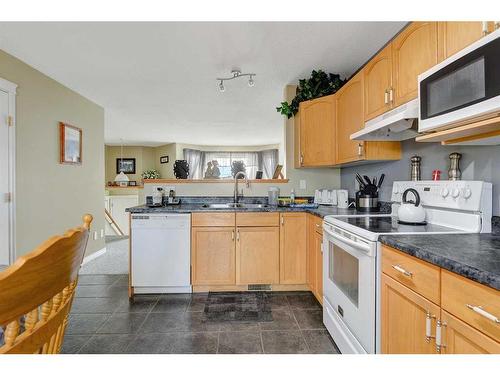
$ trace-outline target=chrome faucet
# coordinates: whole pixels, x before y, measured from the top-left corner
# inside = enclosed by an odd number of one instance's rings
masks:
[[[245,185],[248,189],[249,188],[249,184],[248,179],[245,172],[241,171],[240,171],[236,173],[234,177],[234,203],[237,204],[239,199],[238,192],[238,178],[240,175],[244,176],[245,181]]]

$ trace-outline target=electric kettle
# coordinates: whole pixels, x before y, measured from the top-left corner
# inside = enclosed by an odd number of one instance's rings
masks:
[[[398,210],[398,222],[402,224],[421,225],[425,225],[426,211],[420,203],[420,197],[418,191],[412,188],[410,188],[405,190],[402,196],[402,201],[400,206]],[[411,200],[407,200],[407,195],[411,192],[415,197],[415,201]]]

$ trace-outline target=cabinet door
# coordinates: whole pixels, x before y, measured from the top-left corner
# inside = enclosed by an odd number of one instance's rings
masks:
[[[236,281],[238,285],[255,284],[279,284],[279,227],[238,227],[236,237]]]
[[[192,257],[191,261],[192,269],[192,285],[228,285],[235,284],[235,231],[234,227],[192,227]]]
[[[500,343],[490,338],[462,321],[443,310],[441,310],[441,319],[443,323],[442,332],[442,338],[443,342],[442,353],[447,354],[500,354]]]
[[[335,164],[335,102],[334,95],[330,95],[324,97],[300,103],[300,130],[301,166],[307,167],[310,166],[327,166]]]
[[[437,41],[437,22],[413,22],[394,39],[392,43],[392,53],[393,75],[394,83],[392,97],[394,106],[398,106],[415,98],[418,96],[418,75],[424,72],[438,63]]]
[[[472,22],[450,21],[448,22],[438,22],[438,33],[439,61],[442,61],[483,37],[484,33],[483,26],[483,22],[478,21]],[[493,26],[490,21],[487,25],[487,30],[492,32]]]
[[[127,208],[139,205],[138,204],[138,196],[124,196],[116,197],[110,196],[110,213],[112,217],[125,236],[126,235],[129,235],[129,214],[124,210]]]
[[[281,213],[280,246],[280,284],[305,284],[307,281],[306,277],[307,273],[307,262],[306,258],[307,254],[307,218],[305,213]]]
[[[317,225],[316,217],[312,215],[308,215],[308,226],[307,241],[308,239],[307,248],[307,283],[311,292],[316,294],[316,266],[317,268],[316,259],[316,223]]]
[[[373,118],[385,112],[392,107],[389,98],[389,91],[392,85],[392,67],[391,44],[390,44],[371,60],[368,63],[364,69],[364,99],[365,121]]]
[[[363,84],[363,70],[344,85],[337,94],[337,107],[336,138],[337,142],[336,149],[336,160],[337,164],[360,160],[364,159],[364,142],[360,141],[354,141],[350,139],[350,135],[356,132],[364,127],[364,114],[363,99],[364,95]]]
[[[323,305],[323,255],[322,248],[323,236],[319,233],[315,231],[315,250],[316,270],[315,274],[316,278],[316,288],[315,295],[319,302]]]
[[[381,331],[382,335],[381,340],[383,354],[436,354],[435,339],[426,339],[426,321],[429,313],[431,317],[431,331],[434,336],[436,329],[436,320],[439,319],[440,309],[439,307],[418,294],[409,289],[385,274],[382,274],[381,285]]]

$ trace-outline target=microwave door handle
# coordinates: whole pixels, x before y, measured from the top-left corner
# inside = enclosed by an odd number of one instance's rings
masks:
[[[347,244],[356,248],[364,250],[365,252],[369,252],[371,247],[367,244],[362,243],[354,241],[350,239],[340,236],[337,234],[325,228],[324,229],[324,230],[327,234],[336,239]]]

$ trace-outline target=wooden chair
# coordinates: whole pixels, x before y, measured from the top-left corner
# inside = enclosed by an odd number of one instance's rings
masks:
[[[88,214],[83,217],[83,226],[69,230],[62,236],[54,236],[28,254],[19,258],[13,265],[0,273],[0,326],[4,332],[4,344],[0,343],[0,354],[4,353],[53,354],[60,353],[68,317],[77,283],[78,273],[84,254],[88,239],[92,216]]]

